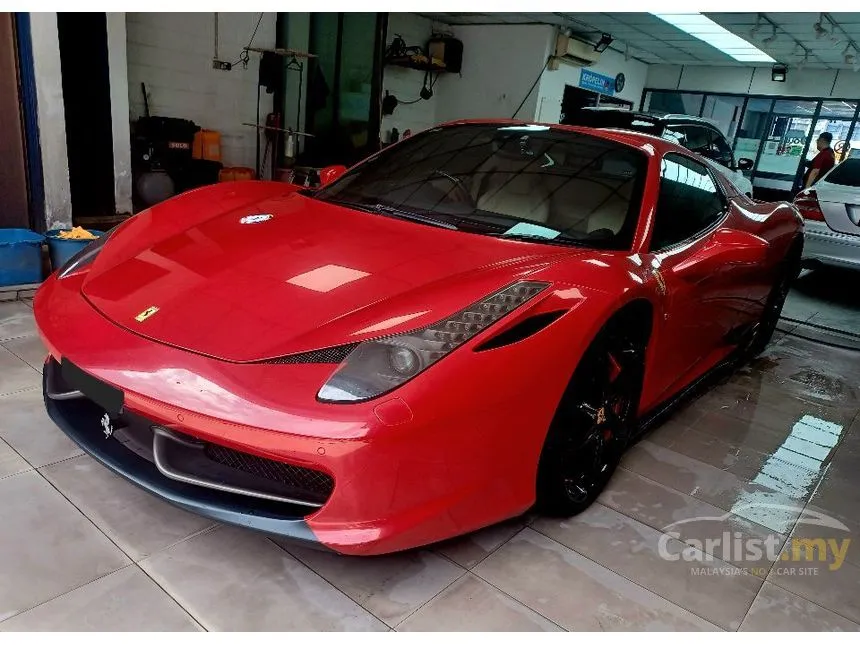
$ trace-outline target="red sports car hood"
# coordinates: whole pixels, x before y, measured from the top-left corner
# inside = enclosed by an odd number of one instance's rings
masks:
[[[116,233],[96,260],[82,287],[86,298],[109,319],[141,336],[229,361],[252,361],[342,344],[413,329],[437,321],[516,279],[544,268],[555,259],[578,251],[468,234],[343,208],[296,194],[273,196],[269,193],[251,201],[238,199],[236,191],[219,200],[178,199],[139,215]]]

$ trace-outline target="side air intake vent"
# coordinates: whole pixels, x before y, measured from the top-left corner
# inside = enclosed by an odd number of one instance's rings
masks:
[[[556,320],[564,314],[566,310],[560,310],[556,311],[537,314],[522,321],[510,328],[491,338],[476,348],[477,352],[489,350],[512,344],[520,341],[540,331]]]

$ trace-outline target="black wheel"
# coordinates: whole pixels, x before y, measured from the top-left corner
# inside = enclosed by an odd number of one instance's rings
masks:
[[[618,464],[635,428],[636,417],[643,376],[644,348],[626,337],[621,331],[608,328],[594,341],[580,363],[565,393],[548,433],[539,463],[536,510],[549,515],[572,516],[587,508],[602,491]]]
[[[741,351],[741,355],[744,360],[750,360],[761,354],[770,342],[776,329],[786,298],[793,283],[799,274],[801,269],[802,244],[798,243],[792,246],[791,250],[783,263],[776,281],[768,297],[761,318],[754,328],[748,344]]]

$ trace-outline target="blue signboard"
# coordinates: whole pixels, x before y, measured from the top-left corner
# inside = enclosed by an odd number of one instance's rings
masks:
[[[612,96],[615,90],[615,79],[607,76],[590,71],[587,69],[582,69],[578,87],[605,95]]]

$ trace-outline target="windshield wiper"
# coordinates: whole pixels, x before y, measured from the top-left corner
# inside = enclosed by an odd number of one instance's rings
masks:
[[[369,209],[379,213],[387,214],[406,219],[452,230],[457,230],[457,226],[453,224],[428,215],[421,214],[410,210],[405,210],[398,207],[378,203]]]
[[[346,200],[328,198],[322,201],[324,201],[367,213],[378,214],[397,217],[452,230],[457,230],[458,228],[455,224],[441,220],[437,218],[383,203],[362,203]]]

